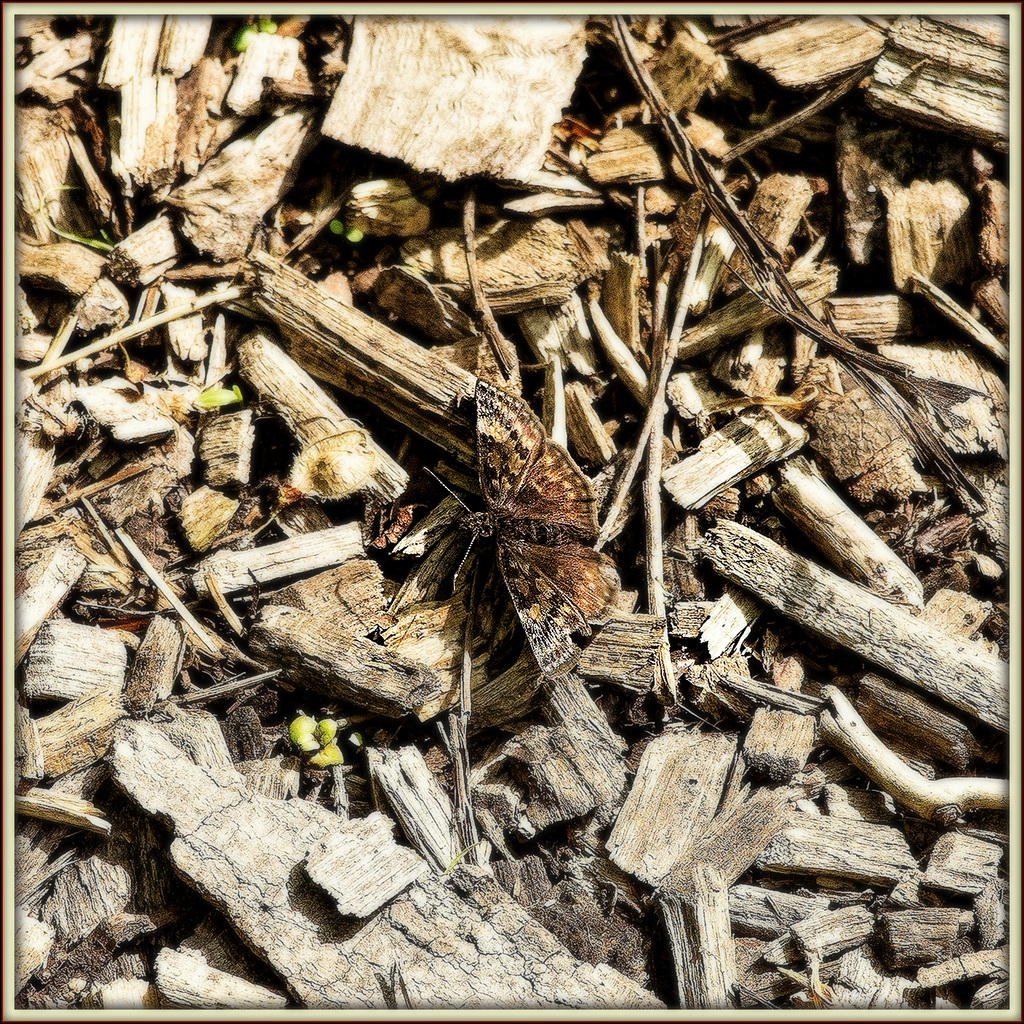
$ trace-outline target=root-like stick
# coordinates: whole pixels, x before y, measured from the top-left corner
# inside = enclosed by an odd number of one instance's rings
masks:
[[[904,807],[930,821],[949,826],[968,812],[983,810],[1006,811],[1009,799],[1007,779],[968,777],[930,780],[913,769],[876,737],[841,691],[832,686],[825,686],[822,693],[833,705],[834,713],[823,711],[819,720],[820,735],[823,741],[834,748]]]

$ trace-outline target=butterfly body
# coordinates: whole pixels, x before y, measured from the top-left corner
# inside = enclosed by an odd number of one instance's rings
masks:
[[[573,667],[580,653],[571,639],[572,633],[590,635],[590,620],[601,620],[609,612],[620,583],[611,561],[592,549],[598,533],[595,498],[590,483],[562,446],[548,439],[540,422],[523,401],[483,381],[478,381],[476,393],[479,476],[485,507],[483,526],[494,538],[497,563],[533,653],[543,673],[553,677]]]

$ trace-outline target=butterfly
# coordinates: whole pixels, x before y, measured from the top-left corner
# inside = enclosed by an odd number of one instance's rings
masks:
[[[494,539],[497,563],[533,654],[545,676],[559,676],[574,666],[580,654],[570,635],[590,636],[590,621],[603,621],[609,614],[621,583],[611,560],[594,550],[598,529],[595,497],[589,482],[564,448],[547,437],[540,421],[522,400],[480,379],[475,389],[478,472],[485,510],[476,517],[474,532]]]

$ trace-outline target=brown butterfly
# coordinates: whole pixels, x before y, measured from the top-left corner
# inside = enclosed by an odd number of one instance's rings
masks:
[[[473,528],[479,535],[494,537],[498,565],[534,656],[544,675],[557,676],[569,670],[580,656],[570,634],[591,635],[589,621],[606,619],[619,588],[619,577],[611,562],[592,548],[598,533],[595,496],[589,482],[563,447],[547,438],[542,424],[522,400],[479,379],[476,387],[477,443],[480,485],[486,508],[474,521]]]

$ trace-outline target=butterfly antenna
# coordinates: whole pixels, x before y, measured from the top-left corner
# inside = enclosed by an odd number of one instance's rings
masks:
[[[453,594],[457,589],[459,576],[470,554],[477,537],[476,531],[470,532],[470,540],[460,561],[453,574]]]
[[[455,498],[458,502],[468,513],[472,514],[472,511],[452,488],[442,478],[429,468],[425,471],[435,478],[448,493]],[[462,560],[465,561],[465,555]]]

